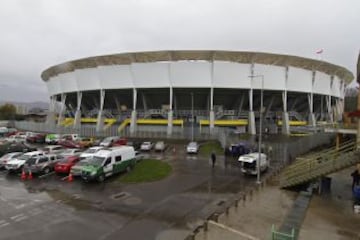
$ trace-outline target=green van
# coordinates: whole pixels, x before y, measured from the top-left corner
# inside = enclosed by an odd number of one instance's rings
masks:
[[[135,152],[133,147],[129,146],[118,146],[120,147],[115,147],[98,151],[88,162],[82,169],[81,176],[83,180],[87,181],[96,180],[100,182],[104,182],[105,178],[117,173],[125,171],[130,171],[134,166],[136,162],[135,157]]]

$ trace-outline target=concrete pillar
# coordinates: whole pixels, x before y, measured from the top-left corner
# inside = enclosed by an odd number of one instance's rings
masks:
[[[167,135],[171,135],[172,134],[173,126],[173,122],[172,124],[173,120],[173,112],[174,111],[170,110],[168,112],[168,124],[167,131]]]
[[[47,115],[46,122],[47,126],[51,127],[49,128],[52,129],[53,129],[55,125],[56,120],[55,117],[56,119],[55,109],[56,99],[55,101],[55,96],[51,96],[53,97],[50,97],[50,101],[49,110]]]
[[[283,112],[282,115],[282,134],[287,135],[291,134],[290,133],[289,121],[289,117],[288,112]]]
[[[98,114],[97,119],[96,131],[99,132],[103,131],[104,127],[104,124],[103,109],[105,97],[105,90],[101,89],[103,90],[100,90],[100,101],[99,110]]]
[[[66,108],[66,95],[64,92],[61,96],[61,107],[58,119],[57,125],[60,126],[64,119],[64,116]]]
[[[328,120],[331,124],[332,123],[334,122],[332,110],[331,101],[331,95],[328,95],[326,98],[327,110]]]
[[[215,124],[215,120],[214,105],[213,101],[214,97],[214,90],[212,87],[210,90],[210,110],[209,123],[210,133],[212,133],[214,129]]]
[[[167,135],[171,135],[172,134],[173,126],[173,112],[172,108],[173,102],[173,89],[174,88],[170,87],[169,92],[169,107],[168,118]]]
[[[130,134],[134,133],[136,130],[137,113],[136,111],[137,99],[137,91],[134,87],[133,92],[133,109],[131,113],[130,130]]]
[[[81,127],[81,108],[82,96],[82,92],[78,92],[77,95],[77,107],[75,115],[74,124],[73,128],[78,129]]]
[[[254,111],[249,111],[248,124],[248,133],[252,135],[255,135],[256,133],[255,119],[255,115]]]
[[[309,113],[309,117],[308,121],[310,122],[307,124],[313,127],[317,126],[316,125],[316,121],[315,114],[313,113]]]

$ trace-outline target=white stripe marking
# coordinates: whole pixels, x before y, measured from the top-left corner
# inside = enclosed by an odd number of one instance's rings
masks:
[[[5,198],[0,196],[0,200],[4,201],[5,203],[7,200]]]
[[[6,223],[8,222],[5,223],[0,225],[0,228],[4,227],[10,224],[11,223]]]
[[[0,225],[6,222],[5,220],[0,220]]]
[[[19,222],[28,218],[27,216],[22,216],[24,217],[19,218],[13,221],[18,222]]]
[[[14,207],[17,209],[18,209],[22,208],[26,206],[25,204],[21,204]]]
[[[20,214],[18,215],[16,215],[11,217],[9,217],[13,220],[17,218],[25,216],[23,215],[25,214]]]

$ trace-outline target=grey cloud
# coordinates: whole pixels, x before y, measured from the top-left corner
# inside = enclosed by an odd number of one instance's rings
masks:
[[[29,99],[47,100],[46,88],[40,77],[41,72],[49,66],[77,58],[128,51],[137,51],[171,49],[206,49],[249,50],[282,53],[315,58],[315,49],[324,48],[323,60],[346,67],[355,72],[355,62],[359,50],[360,34],[358,30],[360,2],[356,0],[341,1],[333,0],[291,0],[246,0],[242,1],[232,0],[223,1],[219,0],[140,0],[136,1],[126,0],[119,1],[113,0],[96,1],[80,0],[39,0],[35,1],[21,0],[2,0],[0,11],[0,27],[2,34],[0,41],[1,60],[0,65],[0,83],[7,85],[10,78],[12,88],[0,87],[0,97],[6,97],[12,92],[19,97],[23,87],[27,89]],[[13,76],[5,78],[1,76]]]

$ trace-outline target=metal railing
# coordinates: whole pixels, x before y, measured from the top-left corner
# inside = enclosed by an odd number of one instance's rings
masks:
[[[335,148],[323,150],[322,153],[317,153],[303,157],[299,158],[295,163],[287,167],[282,173],[280,179],[280,187],[288,187],[308,182],[314,180],[318,178],[340,170],[353,165],[354,164],[360,162],[360,152],[357,148],[357,144],[353,141],[342,144],[339,148],[335,149]]]
[[[273,225],[272,224],[271,233],[271,240],[295,240],[295,230],[293,227],[291,232],[290,234],[286,233],[283,233],[275,230],[275,226]]]

